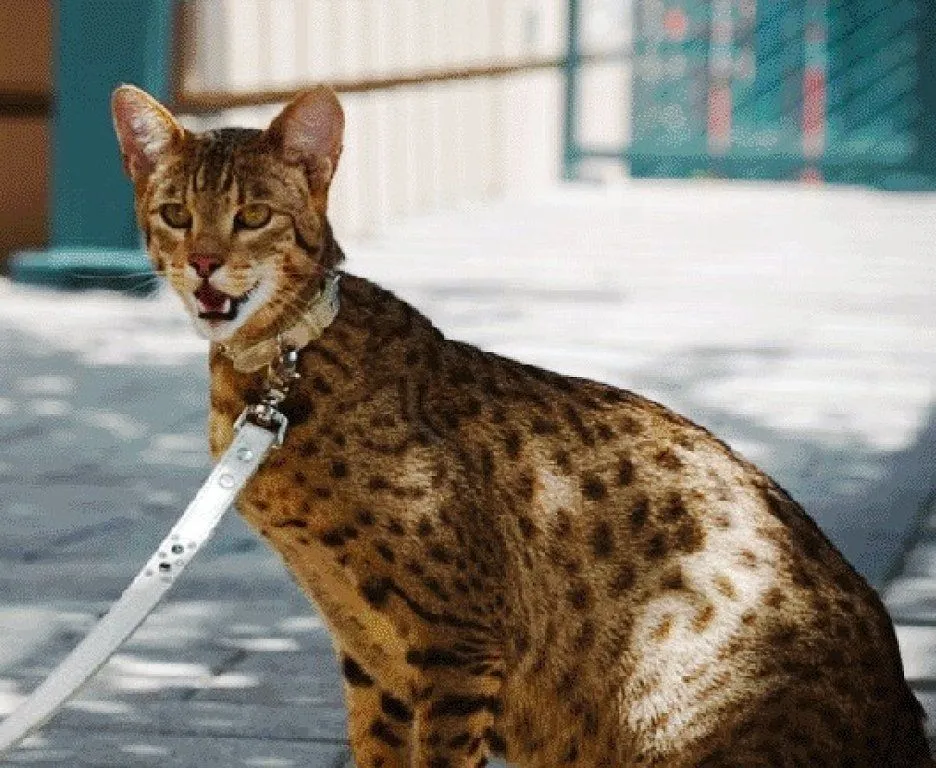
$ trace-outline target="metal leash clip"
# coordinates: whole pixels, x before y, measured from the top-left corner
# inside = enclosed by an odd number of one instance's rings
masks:
[[[266,394],[261,402],[247,406],[234,423],[235,432],[239,431],[245,422],[249,420],[259,426],[276,431],[277,435],[275,447],[280,447],[283,443],[288,425],[288,419],[278,408],[287,396],[293,382],[299,378],[298,367],[298,351],[290,347],[285,347],[280,340],[280,353],[276,360],[269,364],[266,380]]]

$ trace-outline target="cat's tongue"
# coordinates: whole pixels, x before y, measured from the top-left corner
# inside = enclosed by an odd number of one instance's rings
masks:
[[[227,314],[231,308],[231,297],[227,294],[215,288],[205,281],[194,293],[200,312],[205,313],[212,313]]]

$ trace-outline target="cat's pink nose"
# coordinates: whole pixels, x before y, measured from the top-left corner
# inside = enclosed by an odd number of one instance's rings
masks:
[[[190,265],[194,268],[197,275],[201,278],[207,278],[216,270],[221,266],[222,262],[219,255],[210,253],[191,253],[188,259]]]

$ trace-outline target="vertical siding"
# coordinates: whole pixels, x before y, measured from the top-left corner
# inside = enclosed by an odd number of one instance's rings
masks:
[[[564,0],[474,0],[465,3],[440,0],[194,0],[191,67],[182,77],[186,91],[248,91],[289,88],[312,82],[387,77],[513,60],[528,56],[558,56],[564,51]],[[558,175],[561,73],[548,71],[342,95],[347,118],[346,146],[330,201],[336,226],[347,236],[367,236],[400,217],[475,200],[527,192],[551,183]],[[278,108],[258,107],[230,110],[186,120],[195,128],[227,124],[263,126]]]

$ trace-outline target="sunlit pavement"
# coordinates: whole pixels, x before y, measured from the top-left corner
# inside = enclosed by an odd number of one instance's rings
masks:
[[[349,270],[390,286],[426,312],[447,334],[555,369],[617,383],[664,402],[710,428],[768,471],[804,504],[851,560],[880,588],[897,622],[909,678],[936,716],[936,508],[926,510],[936,464],[936,196],[885,195],[855,190],[824,191],[776,186],[641,183],[615,188],[576,188],[409,221],[370,243],[346,245]],[[164,292],[148,300],[98,293],[61,295],[0,283],[0,703],[0,713],[8,712],[67,652],[129,581],[205,476],[206,346],[192,334],[176,299]],[[9,759],[12,764],[79,766],[340,766],[347,760],[339,679],[327,633],[271,552],[232,514],[160,608],[72,704]]]

